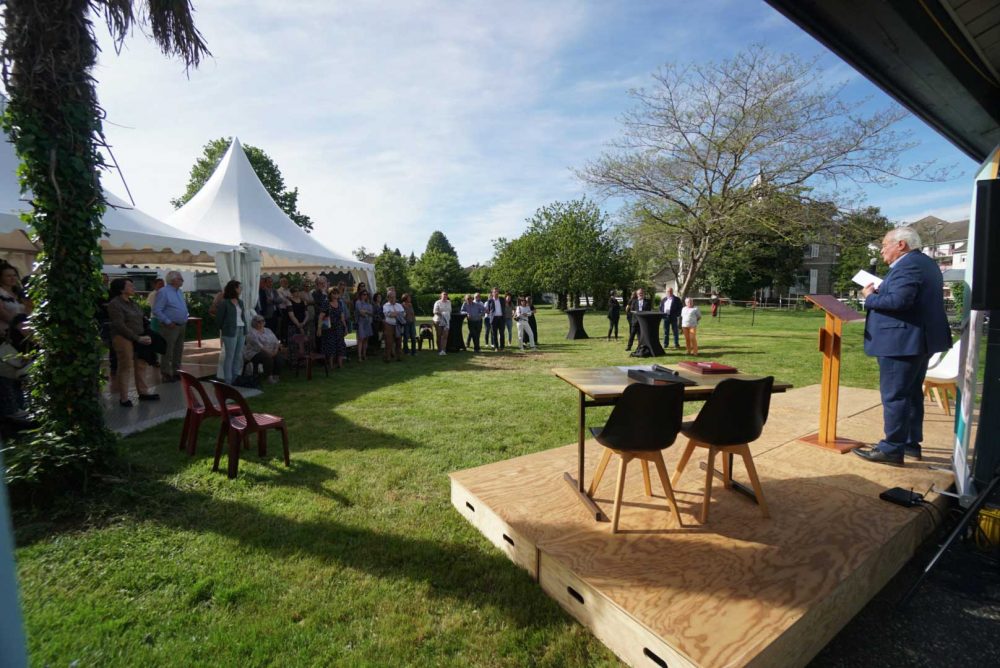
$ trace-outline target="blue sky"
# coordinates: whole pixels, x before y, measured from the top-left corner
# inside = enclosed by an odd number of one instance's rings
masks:
[[[493,238],[518,236],[534,211],[545,204],[590,194],[574,173],[620,133],[619,116],[632,105],[626,91],[651,84],[650,74],[664,63],[725,59],[757,41],[776,51],[817,58],[828,82],[844,82],[843,97],[854,103],[871,96],[873,106],[889,104],[889,98],[764,3],[751,0],[481,2],[296,0],[287,4],[254,0],[195,0],[196,21],[214,55],[186,77],[179,62],[166,59],[139,33],[129,39],[119,57],[99,25],[103,52],[96,73],[100,100],[107,112],[106,133],[138,208],[165,218],[172,210],[168,200],[183,193],[190,168],[208,139],[231,135],[265,150],[278,163],[288,184],[300,188],[300,210],[312,217],[317,238],[345,254],[362,245],[375,250],[384,244],[420,254],[432,230],[444,231],[465,265],[490,259]],[[935,184],[900,182],[891,188],[867,187],[864,198],[895,221],[911,221],[931,213],[950,220],[966,218],[974,164],[916,118],[901,123],[921,144],[905,156],[906,163],[935,160],[939,166],[954,166],[954,179]],[[124,195],[119,176],[107,174],[107,188]],[[612,214],[620,203],[602,202]]]

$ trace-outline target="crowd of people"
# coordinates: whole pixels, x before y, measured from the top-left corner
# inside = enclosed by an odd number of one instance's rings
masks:
[[[672,287],[667,287],[665,295],[660,303],[659,308],[663,324],[663,348],[669,348],[672,333],[675,348],[679,350],[679,331],[683,332],[686,354],[698,356],[697,330],[702,314],[690,297],[683,300],[675,295]],[[644,288],[637,288],[631,295],[625,307],[625,312],[629,329],[629,333],[626,351],[631,351],[634,342],[639,334],[638,313],[653,311],[653,299],[646,296]],[[617,342],[619,335],[619,325],[622,307],[614,290],[609,294],[609,306],[607,314],[609,325],[607,340],[611,341],[612,335]],[[719,298],[713,293],[711,300],[713,317],[717,314]]]

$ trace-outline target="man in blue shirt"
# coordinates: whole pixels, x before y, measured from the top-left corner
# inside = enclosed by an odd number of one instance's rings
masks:
[[[466,345],[474,344],[474,352],[480,352],[480,340],[482,329],[484,316],[486,315],[486,308],[481,301],[479,293],[476,293],[475,298],[471,295],[466,295],[465,301],[461,308],[461,312],[466,314],[469,332]]]
[[[181,290],[184,281],[179,271],[169,271],[166,277],[166,285],[158,291],[153,313],[160,323],[160,334],[165,339],[166,348],[161,360],[161,370],[163,381],[170,382],[178,380],[184,344],[186,325],[189,315],[184,295]]]

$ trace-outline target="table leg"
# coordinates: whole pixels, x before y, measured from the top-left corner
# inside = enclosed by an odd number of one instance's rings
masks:
[[[585,452],[584,448],[585,438],[585,419],[586,407],[585,400],[586,396],[583,392],[579,392],[579,397],[578,418],[579,422],[578,427],[578,491],[584,494],[584,464]]]
[[[569,472],[564,472],[563,477],[583,504],[587,507],[589,513],[597,521],[608,521],[606,516],[587,493],[584,486],[585,448],[585,425],[586,395],[580,391],[579,396],[578,452],[578,473],[576,481]]]
[[[196,329],[197,347],[200,348],[202,347],[202,323],[201,318],[195,322]]]

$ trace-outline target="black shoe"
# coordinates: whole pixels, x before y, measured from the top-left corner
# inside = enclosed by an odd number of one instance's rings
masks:
[[[135,404],[130,400],[123,400],[125,401],[120,400],[119,403],[121,407],[131,408]]]
[[[155,393],[149,394],[139,394],[138,399],[140,402],[145,401],[156,401],[160,400],[159,394]]]
[[[920,445],[916,445],[912,446],[905,446],[904,453],[905,457],[909,457],[917,460],[918,461],[922,461],[922,450]]]
[[[868,461],[876,463],[881,463],[894,466],[902,466],[904,462],[902,454],[889,454],[882,451],[875,447],[869,448],[858,448],[853,450],[854,454]]]
[[[632,350],[632,348],[630,347],[626,347],[625,351],[628,352]]]

